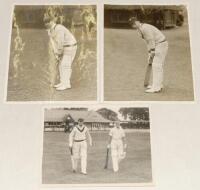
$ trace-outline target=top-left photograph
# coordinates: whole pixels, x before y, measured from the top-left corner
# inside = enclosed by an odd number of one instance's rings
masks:
[[[20,101],[24,102],[29,101],[97,101],[97,16],[96,5],[15,5],[13,11],[10,44],[9,66],[8,70],[7,93],[6,101]]]

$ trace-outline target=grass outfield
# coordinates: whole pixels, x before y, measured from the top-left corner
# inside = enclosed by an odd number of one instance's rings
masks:
[[[25,43],[25,46],[23,54],[20,58],[19,66],[19,76],[15,78],[13,76],[15,72],[13,64],[13,58],[16,53],[14,50],[14,40],[16,35],[16,31],[14,28],[12,32],[10,54],[9,73],[7,95],[7,100],[10,101],[68,101],[72,100],[77,101],[83,101],[96,100],[96,93],[97,89],[96,78],[96,68],[97,64],[96,57],[96,37],[90,41],[80,39],[80,34],[75,35],[78,42],[78,47],[75,59],[72,65],[72,73],[71,80],[72,88],[69,90],[61,91],[57,91],[51,87],[50,80],[53,71],[58,74],[58,69],[54,65],[54,61],[49,62],[49,54],[48,49],[49,39],[46,30],[42,29],[22,29],[20,30],[22,38]],[[80,79],[82,71],[79,71],[78,61],[77,61],[80,56],[80,49],[83,44],[86,50],[93,53],[88,56],[84,58],[82,62],[86,63],[89,67],[88,76]],[[50,64],[55,67],[52,72],[49,68]]]
[[[152,181],[151,162],[150,137],[150,133],[146,131],[137,131],[133,132],[127,132],[127,142],[128,146],[127,151],[127,156],[120,164],[120,171],[117,173],[113,173],[111,164],[111,160],[109,157],[109,167],[107,171],[104,168],[106,152],[106,147],[108,139],[108,132],[93,132],[91,133],[93,140],[93,147],[88,147],[88,165],[87,169],[88,175],[86,176],[82,175],[79,173],[74,174],[71,170],[71,166],[70,155],[68,148],[68,134],[61,132],[44,132],[43,164],[42,173],[42,180],[43,184],[77,184],[100,183],[147,183]]]
[[[144,93],[144,89],[143,85],[147,62],[147,52],[145,43],[138,34],[137,30],[125,29],[105,29],[104,67],[105,72],[104,77],[104,84],[105,100],[108,101],[175,101],[189,101],[194,100],[192,71],[188,25],[185,25],[181,27],[162,31],[165,34],[169,44],[169,48],[164,69],[164,89],[162,93],[148,94],[150,93]]]

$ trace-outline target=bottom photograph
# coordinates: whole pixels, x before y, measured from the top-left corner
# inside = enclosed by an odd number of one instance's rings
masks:
[[[91,185],[109,185],[117,186],[121,185],[148,184],[152,183],[151,147],[150,138],[150,119],[149,108],[145,107],[94,107],[74,107],[48,108],[44,109],[44,125],[43,148],[42,173],[42,184]]]

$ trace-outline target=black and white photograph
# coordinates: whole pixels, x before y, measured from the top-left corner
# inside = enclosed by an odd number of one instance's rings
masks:
[[[7,89],[7,101],[80,101],[97,101],[97,18],[96,5],[15,5],[13,11],[10,48],[10,54]]]
[[[185,5],[104,5],[104,100],[107,101],[194,101],[194,96],[193,77],[190,46],[189,23],[187,8]]]
[[[112,186],[141,184],[144,185],[151,185],[152,183],[151,145],[150,140],[150,125],[149,107],[96,107],[80,107],[48,108],[44,108],[44,123],[43,146],[42,173],[42,184],[54,184],[77,185],[112,185]]]

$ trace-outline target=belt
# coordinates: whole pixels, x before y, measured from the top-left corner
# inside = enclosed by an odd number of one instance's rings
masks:
[[[81,140],[74,140],[74,142],[81,142],[87,140],[85,139]]]
[[[74,44],[68,45],[64,45],[64,47],[69,47],[76,46],[78,44],[76,43]]]
[[[158,45],[160,43],[166,42],[166,39],[163,40],[159,42],[158,41]]]

